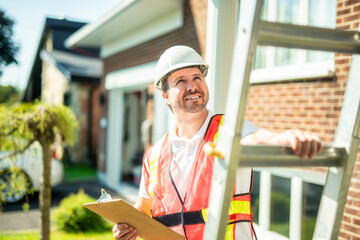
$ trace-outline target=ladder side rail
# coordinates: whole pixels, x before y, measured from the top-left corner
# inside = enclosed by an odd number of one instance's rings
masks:
[[[293,150],[287,146],[279,146],[260,144],[258,145],[243,145],[241,149],[241,154],[239,158],[241,161],[241,167],[295,167],[332,167],[336,166],[338,167],[342,165],[343,160],[347,158],[347,153],[345,148],[336,148],[332,146],[324,146],[322,151],[314,156],[312,159],[302,159],[298,156],[294,154]]]
[[[346,149],[348,156],[343,162],[343,167],[333,167],[329,169],[328,174],[321,199],[318,215],[314,232],[313,239],[337,239],[340,231],[340,227],[345,206],[347,196],[359,146],[360,142],[359,134],[360,116],[360,83],[359,79],[360,75],[360,70],[358,67],[360,64],[360,56],[354,54],[345,93],[344,99],[334,143],[335,146],[342,146]]]
[[[258,26],[260,22],[260,14],[263,0],[255,1],[251,0],[241,1],[240,12],[241,10],[239,25],[238,23],[231,71],[229,88],[226,107],[224,123],[219,131],[218,144],[219,149],[225,153],[225,160],[215,158],[210,194],[209,205],[208,221],[206,225],[203,239],[209,240],[220,239],[224,239],[228,218],[228,212],[232,195],[233,188],[237,166],[237,157],[240,153],[240,141],[241,131],[245,110],[250,74],[253,62],[253,58],[255,50],[257,44],[255,36],[258,30]],[[239,146],[237,149],[233,146]]]
[[[317,27],[305,26],[291,24],[272,22],[261,21],[259,33],[259,40],[258,44],[278,47],[297,48],[303,49],[325,51],[358,54],[360,53],[360,31],[346,31],[339,29],[333,29]]]

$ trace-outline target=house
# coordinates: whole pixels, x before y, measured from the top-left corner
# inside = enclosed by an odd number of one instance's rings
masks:
[[[108,110],[102,117],[107,120],[106,147],[99,150],[102,168],[98,168],[99,178],[106,184],[129,196],[131,191],[137,193],[130,185],[138,181],[138,171],[141,160],[140,154],[145,148],[143,139],[150,139],[149,133],[153,142],[166,132],[172,119],[158,92],[153,87],[153,81],[155,64],[161,53],[170,46],[182,44],[190,46],[201,53],[210,67],[207,79],[212,100],[208,106],[216,112],[223,112],[225,104],[234,38],[239,1],[201,0],[179,0],[175,1],[147,0],[133,1],[123,1],[104,17],[82,28],[67,39],[66,44],[69,48],[82,47],[99,47],[104,66],[101,88],[108,93]],[[256,52],[256,57],[251,78],[252,86],[249,93],[246,118],[259,126],[276,131],[281,131],[291,128],[298,128],[317,133],[325,143],[332,143],[340,112],[351,59],[349,55],[268,47],[259,47]],[[322,169],[266,169],[254,168],[253,217],[259,233],[265,239],[310,239],[313,233],[320,197],[327,173]],[[300,0],[295,4],[291,1],[267,0],[262,15],[265,20],[333,28],[358,29],[360,21],[360,2],[344,0],[316,1]],[[360,158],[358,154],[355,168],[342,223],[339,239],[356,239],[360,231],[359,170]]]
[[[96,165],[97,139],[99,128],[98,110],[104,103],[93,96],[98,88],[102,71],[102,62],[98,57],[99,51],[95,48],[79,48],[72,50],[67,49],[64,45],[65,39],[77,30],[85,25],[85,23],[71,21],[63,19],[46,18],[34,58],[28,80],[23,99],[24,102],[31,102],[37,99],[51,105],[62,104],[68,106],[73,110],[79,121],[80,125],[79,142],[71,151],[71,161],[79,163],[80,162]]]

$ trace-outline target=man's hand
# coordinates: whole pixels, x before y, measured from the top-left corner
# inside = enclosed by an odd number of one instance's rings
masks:
[[[127,224],[119,223],[120,224],[115,224],[112,230],[113,232],[114,239],[119,240],[132,240],[136,239],[137,235],[136,234],[136,229],[135,229]]]
[[[283,132],[279,133],[275,133],[264,129],[260,129],[252,134],[250,134],[243,138],[241,141],[242,144],[261,144],[284,145],[289,145],[293,150],[295,154],[299,156],[303,159],[306,157],[310,158],[310,159],[314,157],[314,155],[322,150],[322,145],[319,137],[315,134],[296,129],[287,130]]]
[[[273,138],[269,142],[270,144],[289,145],[293,150],[295,154],[299,156],[303,159],[307,156],[311,160],[316,154],[322,150],[322,145],[319,137],[315,134],[308,132],[302,131],[298,129],[291,129],[278,134],[275,134]]]
[[[136,229],[129,225],[125,223],[117,223],[119,224],[115,224],[112,230],[113,232],[114,239],[119,240],[132,240],[136,239],[137,235],[136,233]],[[144,213],[148,215],[149,215],[150,209],[152,205],[152,199],[148,199],[140,197],[138,197],[137,201],[134,206],[135,208]]]

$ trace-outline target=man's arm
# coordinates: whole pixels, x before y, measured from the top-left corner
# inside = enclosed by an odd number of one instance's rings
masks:
[[[131,240],[136,239],[137,235],[136,234],[136,229],[129,225],[125,223],[117,223],[119,224],[115,224],[112,230],[113,232],[114,239],[119,240]],[[143,198],[139,196],[134,206],[135,208],[144,213],[148,215],[149,215],[152,204],[152,199]]]
[[[275,133],[264,129],[260,129],[255,132],[244,137],[240,142],[245,145],[256,144],[260,144],[285,145],[289,145],[293,150],[295,154],[299,156],[303,159],[307,157],[311,159],[316,153],[322,151],[322,145],[319,137],[315,134],[307,132],[297,129],[293,129],[285,131],[280,133]]]
[[[139,196],[134,206],[136,208],[140,211],[146,214],[147,215],[149,215],[152,204],[152,199],[150,199],[144,198]]]

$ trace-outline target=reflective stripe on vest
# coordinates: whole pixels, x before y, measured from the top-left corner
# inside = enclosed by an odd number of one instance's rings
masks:
[[[214,136],[213,142],[216,142],[217,140],[219,131],[217,131]],[[222,126],[224,117],[225,116],[222,116],[220,121],[219,124],[219,130],[221,126]]]
[[[231,200],[229,211],[229,223],[234,222],[241,220],[251,220],[251,205],[250,201],[239,201],[233,200],[232,202]],[[203,218],[206,224],[208,217],[208,208],[205,208],[201,210]]]
[[[149,174],[149,183],[148,192],[151,198],[153,198],[153,191],[156,184],[157,178],[157,171],[158,161],[160,154],[161,148],[166,135],[165,135],[156,143],[154,145],[151,151],[149,162],[150,173]]]

